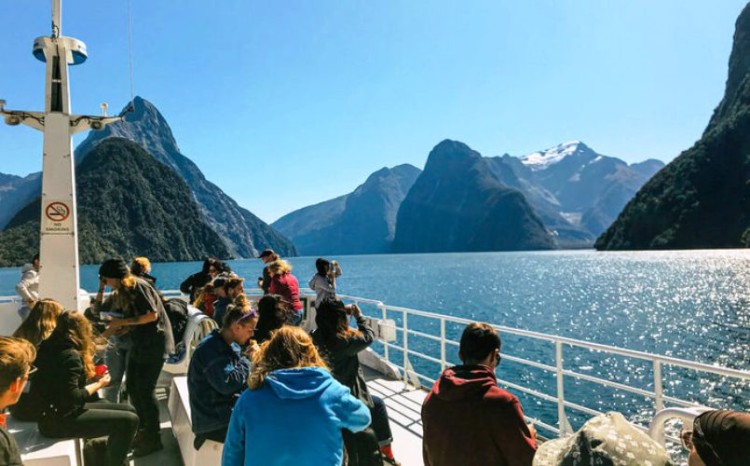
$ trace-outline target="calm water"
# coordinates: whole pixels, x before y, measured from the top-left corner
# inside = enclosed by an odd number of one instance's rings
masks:
[[[394,305],[425,310],[628,348],[743,369],[750,367],[750,313],[747,293],[750,288],[750,251],[713,251],[598,253],[591,251],[354,256],[337,257],[344,271],[338,286],[341,293],[373,298]],[[750,389],[746,384],[725,382],[713,377],[698,377],[689,371],[664,368],[666,393],[718,406],[750,409]],[[591,375],[601,375],[653,390],[653,371],[649,364],[618,357],[605,358],[589,351],[566,349],[566,366]],[[652,411],[651,402],[630,394],[595,387],[587,383],[566,378],[566,398],[602,410],[616,409],[628,413],[630,418],[649,418]],[[555,395],[555,376],[504,361],[498,370],[502,378]],[[554,365],[554,351],[551,345],[505,335],[503,352]],[[155,263],[153,273],[162,289],[176,289],[183,278],[201,267],[198,263]],[[520,396],[528,414],[555,424],[556,405]],[[252,285],[262,269],[260,260],[237,260],[229,264]],[[304,287],[314,271],[314,258],[291,258],[295,273]],[[0,269],[0,295],[13,294],[20,269]],[[82,286],[95,291],[97,266],[85,266],[82,270]],[[432,354],[439,354],[435,344],[410,337],[410,347]],[[440,368],[430,363],[412,363],[435,379]],[[409,325],[428,329],[432,324],[413,318]],[[449,335],[456,337],[461,329],[448,327]],[[400,362],[402,356],[394,350],[393,359]],[[575,428],[581,419],[571,417]]]

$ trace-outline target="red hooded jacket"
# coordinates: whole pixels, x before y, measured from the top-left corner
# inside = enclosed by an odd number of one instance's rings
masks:
[[[514,395],[498,387],[493,369],[480,365],[456,366],[445,370],[426,398],[422,407],[423,437],[423,459],[426,466],[530,466],[536,450],[536,443],[525,422],[520,402]]]

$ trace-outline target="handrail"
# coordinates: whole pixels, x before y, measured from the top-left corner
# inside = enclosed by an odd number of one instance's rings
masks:
[[[664,375],[662,369],[664,365],[699,371],[720,376],[750,381],[750,372],[651,353],[538,332],[498,325],[492,327],[503,333],[544,341],[553,344],[555,348],[554,365],[503,354],[506,360],[556,374],[557,393],[553,396],[500,379],[502,384],[540,399],[558,403],[558,428],[540,422],[536,423],[559,435],[565,435],[573,433],[565,413],[566,408],[594,416],[599,411],[565,400],[565,378],[569,377],[654,399],[654,412],[661,412],[667,403],[684,407],[700,407],[697,403],[666,395],[664,391]],[[416,357],[429,362],[439,364],[442,370],[447,366],[446,345],[458,346],[458,342],[446,337],[446,323],[469,325],[473,320],[398,306],[386,305],[381,301],[340,294],[339,298],[359,303],[373,304],[380,310],[381,318],[387,319],[389,311],[401,316],[402,324],[394,329],[402,334],[402,345],[381,340],[386,359],[390,348],[403,352],[403,363],[394,365],[403,371],[404,383],[410,382],[409,373],[427,381],[435,380],[427,375],[417,373],[412,369],[409,357]],[[642,360],[653,364],[653,391],[647,390],[612,380],[580,373],[565,367],[564,350],[565,346],[587,349],[592,351]],[[409,336],[422,337],[440,344],[439,354],[424,354],[409,347]],[[423,329],[410,328],[409,321],[412,316],[435,320],[440,328],[434,333],[429,333]],[[659,435],[659,440],[663,442],[663,430]]]
[[[557,428],[536,419],[535,423],[561,436],[573,432],[565,414],[566,408],[594,416],[599,411],[565,400],[565,378],[573,378],[654,399],[654,413],[664,411],[666,402],[676,406],[701,409],[707,409],[693,402],[665,394],[662,366],[668,365],[750,382],[750,372],[641,351],[628,349],[566,337],[499,325],[492,326],[500,332],[542,341],[553,344],[555,351],[554,360],[547,364],[503,353],[506,360],[554,374],[556,378],[556,393],[552,395],[502,379],[498,382],[508,387],[545,401],[557,403]],[[439,365],[442,371],[449,365],[446,354],[447,345],[458,346],[459,342],[446,337],[446,323],[468,325],[473,320],[398,306],[388,305],[378,300],[339,294],[339,298],[357,303],[375,306],[381,314],[377,317],[386,320],[390,312],[401,316],[401,326],[395,325],[395,331],[402,333],[401,343],[382,341],[384,357],[401,371],[405,387],[412,383],[421,386],[420,379],[433,384],[435,379],[425,374],[418,373],[412,366],[410,356]],[[566,347],[582,348],[597,352],[637,359],[653,363],[653,391],[640,388],[612,380],[580,373],[565,367],[564,351]],[[435,354],[426,354],[410,347],[410,335],[439,343],[439,352]],[[440,325],[435,333],[409,326],[410,317],[419,317],[434,320]],[[399,364],[389,360],[389,349],[400,351],[404,356]],[[184,295],[177,290],[163,290],[164,294],[171,297]],[[15,297],[0,297],[0,303],[16,303]],[[259,290],[247,290],[247,294],[254,298],[260,297]],[[300,295],[309,296],[315,294],[311,289],[301,289]],[[660,441],[664,438],[663,430],[654,432]]]

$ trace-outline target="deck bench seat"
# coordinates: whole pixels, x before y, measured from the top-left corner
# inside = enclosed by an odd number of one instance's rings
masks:
[[[184,466],[196,466],[217,465],[221,464],[221,458],[224,444],[208,440],[196,451],[193,445],[195,436],[192,431],[191,414],[187,381],[187,377],[179,376],[173,378],[168,403],[168,408],[171,419],[173,433],[178,443]]]
[[[22,454],[22,459],[25,466],[82,466],[80,444],[80,439],[52,439],[43,436],[39,433],[36,422],[22,422],[7,416],[8,430],[15,439],[19,446]]]

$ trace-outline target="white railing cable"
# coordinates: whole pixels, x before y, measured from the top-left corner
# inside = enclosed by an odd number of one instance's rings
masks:
[[[553,344],[555,348],[555,366],[506,354],[501,355],[505,360],[546,371],[555,375],[557,384],[555,396],[530,389],[501,379],[500,383],[510,388],[558,405],[558,417],[559,429],[535,420],[537,424],[565,436],[572,431],[564,410],[570,409],[592,415],[599,414],[599,411],[565,400],[565,378],[570,377],[653,399],[655,411],[661,411],[667,403],[677,406],[694,407],[697,403],[664,394],[664,378],[663,365],[747,381],[750,381],[750,372],[639,351],[537,332],[498,325],[492,326],[502,333],[538,340]],[[411,373],[424,380],[435,382],[431,378],[414,372],[409,361],[409,355],[440,365],[441,372],[449,365],[447,358],[447,346],[458,347],[459,343],[447,337],[446,324],[469,325],[473,320],[434,313],[404,307],[387,305],[380,301],[342,295],[339,297],[361,303],[373,304],[378,308],[383,319],[387,319],[389,312],[399,312],[402,317],[402,326],[395,328],[403,334],[402,346],[387,342],[382,342],[386,358],[390,349],[396,349],[403,352],[403,366],[396,365],[403,373],[404,384],[407,384]],[[650,362],[653,366],[654,391],[651,391],[565,368],[564,347],[585,349],[594,352],[620,356]],[[409,335],[440,343],[439,358],[422,353],[409,348]],[[409,317],[418,317],[436,321],[439,325],[439,335],[409,328]]]

